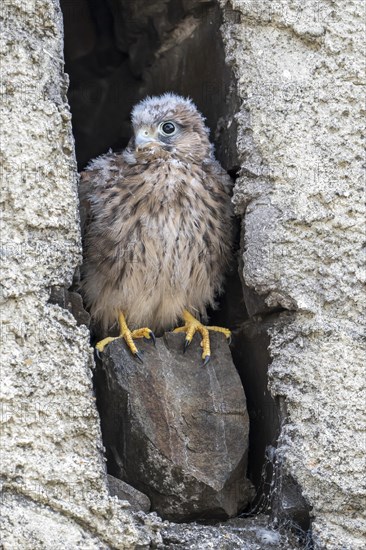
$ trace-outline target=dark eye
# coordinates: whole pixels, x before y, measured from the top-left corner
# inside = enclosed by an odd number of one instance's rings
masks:
[[[169,136],[173,135],[176,131],[177,130],[176,126],[173,122],[169,121],[161,123],[160,128],[159,128],[162,134]]]

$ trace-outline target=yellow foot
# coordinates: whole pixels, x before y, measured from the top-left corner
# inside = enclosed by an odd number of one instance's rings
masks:
[[[231,331],[225,328],[214,326],[205,326],[186,310],[185,309],[182,316],[185,322],[184,326],[176,328],[173,332],[178,333],[185,332],[186,336],[184,350],[185,351],[192,341],[194,334],[198,331],[202,337],[201,345],[203,349],[202,357],[204,361],[203,366],[207,365],[211,356],[210,346],[209,331],[214,331],[222,333],[230,340],[231,335]]]
[[[105,347],[111,342],[117,339],[123,338],[130,350],[133,355],[142,362],[143,362],[141,353],[136,346],[133,340],[138,338],[142,338],[151,339],[155,345],[156,341],[154,333],[150,329],[146,327],[138,329],[131,331],[128,327],[124,316],[122,313],[119,315],[119,319],[120,335],[117,337],[108,337],[98,342],[95,346],[98,354],[104,351]]]

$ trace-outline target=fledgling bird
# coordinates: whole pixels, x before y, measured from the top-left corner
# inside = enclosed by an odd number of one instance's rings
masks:
[[[171,93],[167,93],[160,96],[147,98],[136,105],[132,112],[133,136],[123,153],[108,153],[93,160],[81,175],[80,192],[82,206],[87,204],[88,214],[85,232],[85,254],[82,285],[86,304],[93,318],[101,323],[106,331],[118,318],[120,333],[134,355],[142,359],[133,339],[144,337],[154,339],[154,332],[171,329],[183,318],[185,325],[174,330],[186,333],[186,346],[190,343],[196,330],[201,334],[204,364],[210,360],[209,330],[217,330],[229,338],[230,330],[219,327],[206,327],[196,317],[205,318],[207,306],[214,306],[214,298],[220,291],[231,254],[232,236],[232,213],[229,193],[232,181],[215,158],[204,119],[191,100]],[[96,348],[101,352],[114,338],[109,337],[97,343]]]

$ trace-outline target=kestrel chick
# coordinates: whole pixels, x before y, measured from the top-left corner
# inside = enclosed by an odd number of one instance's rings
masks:
[[[88,205],[89,212],[85,236],[85,259],[83,269],[83,289],[85,300],[93,318],[101,322],[106,331],[118,318],[120,327],[120,337],[124,338],[134,354],[141,358],[133,339],[141,337],[153,337],[153,331],[169,330],[183,317],[185,325],[175,330],[186,333],[186,346],[190,343],[195,332],[199,331],[202,337],[203,357],[206,364],[210,356],[208,330],[217,330],[229,337],[231,331],[218,327],[204,327],[195,316],[205,317],[207,306],[213,306],[215,296],[220,290],[231,252],[232,217],[229,191],[232,181],[214,157],[204,120],[191,100],[167,92],[163,96],[147,98],[135,106],[132,112],[133,136],[123,153],[108,153],[93,160],[81,175],[81,202]],[[96,345],[100,352],[114,338],[106,338]]]

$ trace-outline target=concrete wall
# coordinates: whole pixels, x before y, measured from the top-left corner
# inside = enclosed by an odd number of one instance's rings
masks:
[[[246,285],[264,298],[269,310],[258,300],[258,315],[284,310],[275,315],[270,329],[272,362],[269,373],[271,394],[281,397],[286,419],[281,434],[277,457],[284,476],[288,473],[298,482],[307,501],[312,507],[314,541],[329,548],[363,548],[365,497],[362,487],[362,458],[364,451],[364,349],[361,342],[365,296],[363,292],[364,277],[362,248],[365,240],[362,166],[363,92],[361,87],[363,60],[361,44],[364,39],[361,4],[356,1],[344,2],[280,0],[271,1],[234,0],[222,3],[226,19],[223,31],[228,56],[238,80],[238,94],[244,100],[238,117],[240,132],[238,143],[242,169],[233,198],[238,212],[245,213],[242,228],[243,250],[243,278]]]
[[[1,380],[1,434],[0,459],[2,480],[1,537],[2,549],[71,548],[131,548],[138,543],[146,549],[155,538],[154,527],[146,526],[143,519],[137,522],[121,502],[108,496],[99,421],[92,392],[90,335],[85,327],[78,327],[70,312],[48,303],[51,286],[70,286],[75,268],[80,261],[80,240],[76,186],[77,178],[69,110],[66,98],[67,80],[63,73],[62,17],[57,2],[12,0],[3,4],[4,30],[1,34],[2,108],[2,207],[1,250],[4,255],[2,266],[1,329],[2,357]],[[153,515],[147,522],[154,523]]]

